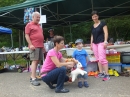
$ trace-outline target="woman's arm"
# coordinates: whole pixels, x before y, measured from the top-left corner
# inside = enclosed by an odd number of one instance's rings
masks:
[[[103,27],[104,35],[104,43],[107,43],[108,37],[108,29],[106,25]]]
[[[107,43],[108,37],[108,29],[106,25],[103,27],[104,33],[104,46],[105,50],[107,47],[108,41]]]
[[[90,49],[93,50],[92,47],[93,39],[93,35],[91,33],[91,38]]]
[[[61,61],[56,58],[58,57],[52,56],[51,59],[56,66],[57,67],[67,66],[68,67],[72,67],[76,64],[73,62],[59,62]]]
[[[90,44],[94,43],[93,42],[93,35],[91,33],[91,43]]]
[[[60,59],[60,62],[65,62],[67,59],[63,57]]]

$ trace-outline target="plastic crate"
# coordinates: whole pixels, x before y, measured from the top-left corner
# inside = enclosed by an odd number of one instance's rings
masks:
[[[122,70],[122,64],[120,63],[110,63],[109,62],[108,67],[116,70],[120,73]]]
[[[128,71],[130,72],[130,64],[125,65],[127,64],[122,64],[122,70],[125,71],[123,70]]]
[[[98,69],[98,67],[97,62],[89,62],[87,65],[87,72],[93,71],[97,71]]]
[[[109,63],[120,63],[120,53],[115,53],[117,54],[106,54],[106,59],[107,59]]]

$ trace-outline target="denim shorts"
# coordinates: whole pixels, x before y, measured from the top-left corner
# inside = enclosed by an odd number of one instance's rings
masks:
[[[83,75],[79,74],[77,78],[81,78],[86,79],[88,78],[88,75],[86,74]],[[87,67],[83,67],[84,71],[88,72],[87,71]]]

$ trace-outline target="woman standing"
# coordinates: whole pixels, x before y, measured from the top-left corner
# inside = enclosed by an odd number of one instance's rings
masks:
[[[110,79],[108,72],[108,61],[106,59],[106,50],[108,42],[107,43],[108,35],[108,29],[106,23],[104,21],[100,21],[99,19],[99,15],[97,11],[93,11],[92,14],[92,19],[94,22],[94,23],[92,27],[91,40],[91,50],[93,50],[95,56],[97,61],[98,61],[99,73],[97,76],[94,77],[99,78],[104,78],[101,80],[105,81]],[[106,72],[103,72],[104,71]]]

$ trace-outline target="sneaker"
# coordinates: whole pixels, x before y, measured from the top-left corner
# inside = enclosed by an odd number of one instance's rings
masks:
[[[55,89],[55,92],[58,93],[65,93],[69,92],[69,90],[64,88],[62,89]]]
[[[104,76],[104,73],[98,73],[98,75],[95,75],[95,78],[104,78],[105,74]]]
[[[86,80],[84,83],[84,85],[87,89],[89,86]]]
[[[82,82],[78,82],[78,87],[81,88],[83,87]]]
[[[35,86],[39,86],[40,84],[37,80],[37,79],[34,80],[30,79],[31,84]]]
[[[105,75],[103,79],[101,80],[106,81],[110,79],[109,75]]]
[[[115,70],[114,71],[114,76],[119,77],[119,73]]]

